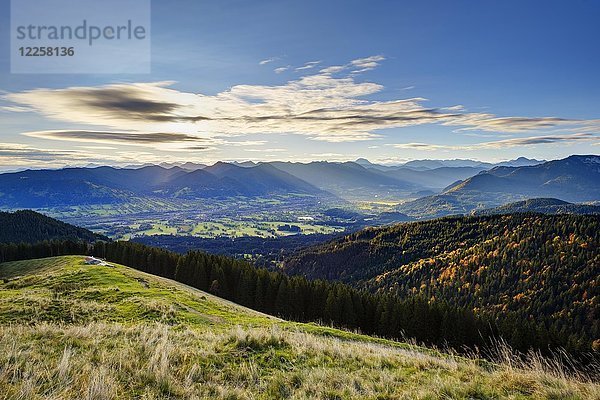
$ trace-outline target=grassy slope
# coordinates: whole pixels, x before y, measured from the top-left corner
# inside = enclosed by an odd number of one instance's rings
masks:
[[[68,399],[177,398],[270,399],[274,398],[369,399],[486,399],[507,398],[600,399],[600,386],[564,378],[533,364],[522,370],[508,364],[494,365],[444,355],[409,345],[376,339],[315,325],[290,323],[255,312],[169,280],[142,273],[120,265],[90,266],[83,264],[83,258],[73,256],[0,264],[0,353],[0,399]]]

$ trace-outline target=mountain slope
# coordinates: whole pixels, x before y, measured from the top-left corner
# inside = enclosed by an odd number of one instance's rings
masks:
[[[600,337],[599,310],[600,216],[518,214],[481,217],[457,217],[398,225],[386,228],[368,229],[301,252],[285,263],[284,270],[291,274],[301,274],[309,277],[339,280],[376,292],[397,294],[401,296],[415,295],[470,308],[480,314],[490,316],[501,325],[519,324],[532,318],[544,324],[550,331],[561,332],[587,342],[587,346]]]
[[[56,170],[28,170],[16,173],[0,174],[0,206],[7,208],[40,208],[45,207],[127,203],[132,197],[152,195],[159,186],[188,172],[176,166],[168,169],[158,166],[146,166],[135,169],[122,169],[110,167],[78,168],[67,168]]]
[[[54,322],[62,321],[78,324],[90,323],[95,321],[114,322],[169,322],[166,318],[171,318],[172,324],[186,324],[209,327],[212,323],[227,324],[259,322],[264,323],[277,319],[235,304],[168,279],[162,278],[113,263],[94,264],[87,265],[85,256],[62,256],[37,259],[0,263],[0,277],[6,281],[3,289],[13,293],[3,296],[3,301],[20,295],[37,297],[49,301],[41,310],[37,310],[26,303],[12,305],[13,312],[7,314],[3,308],[0,314],[0,322],[4,323],[21,321]],[[119,294],[114,296],[117,287]],[[102,308],[102,303],[106,303],[106,307]]]
[[[133,195],[131,191],[114,188],[95,182],[96,178],[92,169],[78,168],[68,168],[60,170],[28,170],[16,173],[0,174],[0,207],[13,208],[37,208],[63,205],[113,204],[125,201]]]
[[[142,273],[120,265],[85,265],[82,257],[73,256],[0,264],[0,330],[0,390],[6,398],[42,399],[47,398],[76,399],[168,398],[175,399],[209,398],[228,399],[318,398],[341,399],[388,398],[434,398],[440,394],[455,399],[490,398],[558,398],[597,399],[600,389],[597,384],[580,382],[531,367],[515,368],[513,364],[495,364],[444,355],[424,349],[313,325],[293,324],[263,315],[169,280]]]
[[[571,202],[600,201],[600,156],[590,155],[575,155],[564,159],[552,161],[533,166],[517,167],[498,167],[478,174],[461,182],[456,183],[446,188],[440,195],[430,196],[400,205],[398,211],[417,217],[433,217],[457,213],[466,213],[479,209],[496,207],[511,202],[524,200],[530,198],[549,197]]]
[[[493,167],[493,164],[479,161],[465,159],[443,160],[436,160],[424,159],[422,160],[415,160],[409,161],[401,165],[401,167],[408,168],[416,170],[426,170],[439,168],[444,167],[466,167],[483,168],[487,169]]]
[[[491,163],[465,159],[441,160],[412,160],[400,166],[417,170],[434,169],[442,167],[469,167],[485,169],[490,169],[494,167],[501,166],[514,167],[536,165],[545,162],[544,160],[529,159],[524,157],[520,157],[516,159],[500,162],[495,164]]]
[[[224,163],[218,163],[214,165],[203,169],[221,178],[228,178],[236,180],[240,186],[248,193],[269,193],[273,192],[286,193],[298,193],[313,194],[322,193],[322,191],[313,185],[287,172],[281,170],[269,164],[262,163],[254,166],[241,166]]]
[[[92,177],[94,183],[117,189],[131,191],[135,193],[150,193],[158,187],[179,177],[186,175],[189,171],[176,166],[172,167],[165,167],[153,165],[134,169],[106,167],[101,167],[90,169],[89,172]]]
[[[474,176],[460,183],[447,188],[444,193],[449,193],[465,191],[472,191],[510,193],[530,197],[555,197],[567,201],[576,202],[591,201],[600,199],[600,156],[571,156],[565,159],[552,161],[540,165],[523,167],[498,167],[486,172]]]
[[[296,177],[267,164],[262,164],[243,167],[237,165],[219,162],[214,165],[179,176],[171,181],[162,185],[159,190],[163,193],[178,197],[192,198],[242,196],[246,197],[263,196],[278,194],[305,194],[319,196],[331,196],[328,194]]]
[[[464,167],[442,167],[430,169],[414,170],[410,168],[400,167],[385,171],[383,174],[398,179],[433,189],[442,189],[457,181],[466,179],[486,170],[486,168],[478,167],[462,166]]]
[[[238,196],[251,197],[278,194],[298,194],[318,196],[330,196],[330,195],[302,180],[268,165],[251,166],[246,168],[224,163],[219,163],[210,167],[187,170],[177,166],[166,168],[159,166],[147,166],[135,169],[106,167],[84,168],[68,168],[57,170],[29,170],[16,173],[0,174],[0,207],[9,208],[33,208],[126,203],[133,198],[182,198],[195,199]]]
[[[502,206],[490,209],[482,210],[475,213],[477,215],[505,214],[529,212],[534,212],[548,214],[600,214],[600,206],[581,204],[575,204],[556,199],[548,198],[537,198],[506,204]]]
[[[27,210],[23,210],[12,213],[0,212],[0,243],[33,243],[48,240],[79,240],[91,242],[98,240],[108,240],[108,238],[94,233],[86,229],[74,226],[32,211]]]
[[[325,162],[298,163],[286,162],[271,162],[269,164],[323,190],[327,191],[347,200],[356,199],[367,199],[371,200],[375,197],[385,197],[389,195],[398,196],[404,196],[424,187],[392,177],[387,176],[375,170],[371,170],[352,162],[339,163]]]
[[[163,194],[168,197],[185,198],[193,199],[198,198],[226,197],[239,196],[243,195],[242,188],[238,187],[238,181],[227,178],[220,178],[201,168],[178,177],[161,185],[156,191]]]

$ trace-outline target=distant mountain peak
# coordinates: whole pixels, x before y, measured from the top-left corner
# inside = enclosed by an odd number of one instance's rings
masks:
[[[448,186],[441,194],[422,198],[402,205],[397,209],[412,216],[427,217],[467,213],[485,208],[493,208],[505,204],[530,198],[554,198],[574,203],[600,201],[600,157],[593,155],[574,155],[564,159],[550,161],[535,165],[519,166],[499,166]]]
[[[371,166],[376,164],[371,163],[368,159],[364,158],[359,158],[354,161],[357,164],[365,166]]]

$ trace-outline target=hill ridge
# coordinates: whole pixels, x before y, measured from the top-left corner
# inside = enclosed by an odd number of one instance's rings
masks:
[[[9,398],[24,396],[29,399],[41,399],[50,396],[63,399],[97,398],[110,399],[145,397],[182,399],[197,398],[336,398],[359,399],[386,396],[393,398],[417,395],[425,399],[443,392],[452,398],[512,398],[516,392],[521,399],[564,395],[581,400],[596,397],[600,390],[597,384],[560,375],[561,370],[544,370],[529,363],[497,364],[445,354],[436,351],[309,324],[297,324],[266,317],[170,280],[139,272],[121,265],[85,265],[81,255],[0,264],[0,288],[0,363],[5,367],[0,373],[0,391]],[[17,277],[5,273],[18,271],[26,267],[30,271]],[[26,373],[29,380],[13,378]],[[13,302],[14,297],[25,301]]]
[[[79,240],[91,242],[98,240],[109,240],[106,236],[100,235],[83,228],[78,227],[52,218],[30,210],[21,210],[13,212],[4,212],[0,211],[0,243],[33,243],[48,240]]]

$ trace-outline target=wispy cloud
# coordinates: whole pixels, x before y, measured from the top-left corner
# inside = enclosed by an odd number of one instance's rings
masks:
[[[589,142],[593,145],[600,143],[600,136],[588,133],[578,133],[569,135],[556,135],[536,136],[520,138],[514,138],[480,143],[469,145],[453,145],[441,144],[419,143],[413,143],[391,144],[394,148],[428,151],[450,150],[453,151],[469,151],[490,149],[494,150],[506,148],[552,144],[573,144],[579,142]]]
[[[295,68],[296,71],[299,71],[311,69],[315,68],[316,66],[322,62],[323,61],[312,61],[304,64],[303,66]]]
[[[91,129],[53,131],[27,135],[57,140],[98,141],[105,143],[128,143],[159,147],[188,148],[195,149],[222,143],[223,138],[257,134],[300,134],[316,140],[332,142],[348,142],[374,139],[382,136],[385,129],[400,128],[428,124],[456,127],[457,131],[472,131],[506,134],[536,133],[554,137],[558,134],[591,133],[600,129],[600,120],[579,120],[549,116],[498,116],[492,113],[468,112],[461,106],[426,107],[427,100],[417,97],[379,101],[370,99],[385,89],[381,84],[359,80],[357,73],[377,67],[385,58],[379,55],[354,60],[342,66],[331,66],[279,85],[237,85],[213,95],[180,91],[172,88],[173,82],[118,84],[90,87],[72,87],[61,89],[39,89],[7,94],[3,97],[16,106],[31,109],[49,118],[72,124],[83,124]],[[528,141],[504,143],[526,146]],[[304,65],[316,66],[321,61],[312,61]]]
[[[279,67],[274,69],[274,72],[278,74],[282,73],[290,69],[292,67],[290,66],[285,66],[283,67]]]
[[[232,146],[244,146],[242,147],[251,146],[261,146],[266,144],[270,142],[263,140],[244,140],[242,141],[225,141],[222,143]]]
[[[460,146],[445,145],[433,144],[418,142],[409,142],[411,143],[390,144],[390,146],[400,149],[420,150],[425,151],[450,150],[459,150]]]
[[[265,65],[273,62],[279,60],[279,58],[277,57],[273,57],[265,59],[259,61],[259,65]]]
[[[6,164],[6,160],[14,161],[12,160],[33,161],[43,161],[43,162],[55,160],[57,158],[62,158],[67,157],[71,159],[78,158],[77,156],[78,152],[74,151],[46,150],[34,148],[23,144],[7,143],[0,143],[0,164]],[[21,165],[18,161],[15,165]]]
[[[2,106],[1,108],[0,106],[0,111],[2,111],[12,113],[32,112],[35,111],[27,107],[13,106]]]
[[[288,149],[280,148],[259,148],[261,149],[255,148],[247,148],[243,150],[247,152],[255,152],[253,153],[264,152],[266,153],[271,152],[271,153],[278,152],[286,152],[287,150]]]
[[[350,75],[355,75],[360,73],[369,71],[379,66],[381,62],[385,60],[385,57],[381,55],[370,56],[370,57],[355,59],[346,64],[342,65],[336,65],[327,67],[320,70],[319,72],[325,74],[333,74],[340,73],[346,71],[350,71]]]
[[[372,70],[379,66],[380,62],[384,61],[385,57],[381,55],[376,55],[368,57],[357,59],[351,62],[352,67],[357,68],[352,73],[360,73]]]
[[[327,74],[332,74],[341,72],[347,69],[347,66],[343,66],[338,65],[334,66],[331,66],[321,69],[319,72]]]
[[[464,111],[466,110],[464,106],[462,105],[454,105],[456,106],[451,106],[442,108],[441,110],[446,111]]]
[[[109,154],[99,154],[96,150],[102,150],[101,148],[93,149],[88,149],[95,151],[79,150],[64,150],[42,149],[22,144],[10,143],[0,143],[0,167],[8,168],[25,167],[37,167],[46,168],[61,167],[65,165],[80,166],[91,164],[103,164],[107,163],[122,164],[145,162],[156,162],[156,155],[149,152],[135,152],[127,151],[112,152]],[[173,158],[163,156],[162,161],[169,161]]]
[[[524,132],[537,129],[541,129],[554,128],[563,125],[580,125],[581,121],[555,117],[497,117],[491,114],[473,113],[469,114],[465,113],[450,119],[443,124],[445,125],[464,126],[457,131],[478,130],[493,132],[509,132],[513,133]]]
[[[151,133],[129,132],[107,131],[75,130],[50,130],[46,131],[36,131],[22,133],[26,136],[47,139],[74,141],[80,142],[86,141],[102,143],[113,142],[118,142],[132,144],[165,143],[192,142],[201,142],[203,139],[191,135],[175,133]]]
[[[600,141],[600,136],[586,133],[576,133],[578,134],[549,136],[540,136],[532,137],[507,139],[493,142],[488,142],[476,145],[480,148],[493,149],[500,149],[508,147],[514,147],[529,146],[547,144],[572,144],[578,142],[596,142]]]
[[[117,148],[116,147],[106,146],[102,146],[91,145],[87,146],[77,146],[75,147],[80,148],[88,150],[117,150]]]

